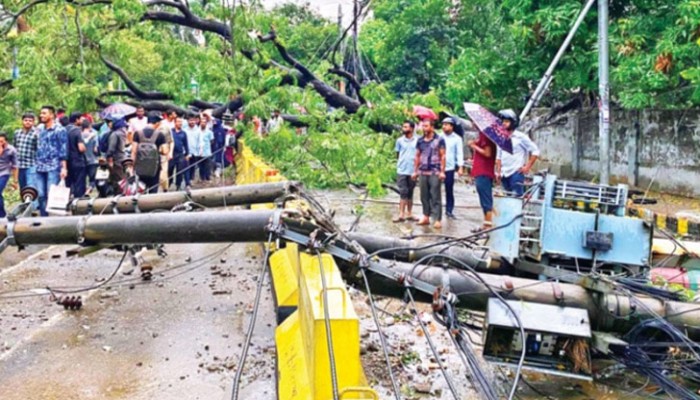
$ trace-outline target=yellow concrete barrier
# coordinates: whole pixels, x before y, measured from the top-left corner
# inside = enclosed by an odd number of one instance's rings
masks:
[[[283,400],[326,400],[332,398],[331,365],[326,335],[324,307],[328,308],[332,343],[340,400],[379,399],[378,394],[367,385],[360,358],[360,325],[339,270],[332,256],[324,254],[320,257],[299,252],[297,244],[288,243],[286,247],[273,252],[269,259],[275,300],[278,312],[278,326],[275,332],[277,356],[278,399]],[[285,177],[258,157],[241,140],[236,160],[236,184],[245,184],[286,181]],[[326,278],[326,293],[329,305],[323,304],[323,287],[320,272],[322,268]],[[258,207],[273,208],[274,204],[258,205]]]

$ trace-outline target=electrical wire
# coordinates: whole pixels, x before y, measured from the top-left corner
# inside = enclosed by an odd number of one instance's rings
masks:
[[[329,359],[333,397],[334,400],[339,400],[339,392],[335,359],[335,355],[333,346],[329,312],[328,307],[328,289],[325,274],[322,257],[319,251],[317,249],[316,254],[318,259],[322,288],[323,307],[326,336]]]
[[[410,289],[407,287],[405,292],[412,308],[412,312],[419,323],[430,349],[433,354],[440,369],[453,396],[457,400],[460,398],[457,392],[455,385],[443,363],[427,328],[418,314],[416,305]]]
[[[479,274],[475,269],[458,259],[449,255],[436,253],[434,254],[427,255],[419,260],[414,264],[414,268],[420,263],[425,261],[430,258],[443,257],[451,260],[461,266],[468,271],[494,295],[498,300],[502,302],[516,321],[520,331],[522,343],[526,343],[526,336],[521,319],[512,307],[499,292],[490,286]],[[520,356],[516,369],[515,378],[508,397],[508,400],[512,400],[515,395],[525,359],[526,353],[526,349],[523,344]],[[509,224],[519,217],[516,216]]]
[[[215,251],[198,259],[173,266],[160,271],[161,274],[187,267],[191,267],[177,274],[159,279],[157,281],[164,281],[172,279],[176,277],[192,271],[205,265],[212,259],[217,257],[234,245],[231,243],[221,249]],[[4,300],[42,296],[46,293],[35,293],[15,295],[10,294],[30,291],[45,290],[41,288],[24,288],[0,293],[0,300]],[[140,277],[134,277],[114,281],[110,287],[120,287],[128,284],[141,285],[149,285],[150,281],[145,281]],[[51,289],[57,292],[73,290],[82,288],[78,286],[68,286]]]
[[[233,381],[231,399],[238,400],[240,381],[254,331],[262,295],[262,290],[264,283],[269,258],[272,239],[272,233],[270,233],[265,248],[265,253],[262,260],[260,271],[258,275],[258,280],[254,302],[253,312],[249,324],[239,359],[239,363]]]
[[[360,269],[365,285],[372,314],[375,324],[377,328],[384,355],[385,361],[387,365],[388,374],[391,381],[395,399],[397,400],[401,400],[399,387],[394,375],[388,348],[385,337],[378,318],[377,311],[378,307],[376,307],[366,273],[364,269]]]
[[[94,290],[104,286],[112,280],[116,275],[118,271],[121,267],[128,253],[128,249],[125,249],[121,258],[115,269],[113,271],[108,278],[96,285],[91,286],[83,288],[71,290],[51,289],[48,285],[46,288],[49,292],[63,294],[74,294]]]

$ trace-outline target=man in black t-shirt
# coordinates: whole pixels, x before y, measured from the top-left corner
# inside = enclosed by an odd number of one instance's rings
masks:
[[[70,187],[72,196],[76,198],[83,197],[86,192],[86,178],[87,164],[85,156],[86,147],[83,139],[81,126],[83,118],[81,112],[74,112],[70,114],[67,128],[66,129],[68,150],[68,174],[66,180],[66,184]]]
[[[134,161],[134,168],[137,173],[139,180],[145,184],[146,188],[146,193],[158,193],[161,164],[160,166],[160,155],[168,155],[168,148],[166,140],[163,134],[154,130],[151,126],[147,126],[141,131],[135,133],[133,138],[132,153],[132,158]],[[152,154],[147,148],[146,144],[155,146]],[[140,152],[138,147],[142,147]],[[137,172],[144,171],[141,173]]]

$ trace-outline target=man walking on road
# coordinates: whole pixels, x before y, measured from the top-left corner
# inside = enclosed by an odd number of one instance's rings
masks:
[[[455,171],[460,178],[463,173],[464,156],[463,149],[463,142],[461,137],[454,132],[456,121],[453,117],[447,117],[442,122],[443,138],[445,142],[446,151],[445,152],[445,175],[446,211],[446,216],[451,219],[456,219],[454,212],[455,201],[454,194]]]
[[[397,167],[397,184],[400,196],[399,209],[399,213],[398,217],[394,218],[392,222],[415,221],[418,219],[412,215],[413,199],[414,190],[416,184],[413,178],[416,151],[417,139],[414,133],[415,127],[415,123],[411,121],[405,121],[402,126],[402,136],[397,139],[395,149],[398,158]]]
[[[43,125],[38,134],[35,181],[38,194],[39,211],[42,216],[48,216],[46,209],[48,197],[48,192],[51,185],[56,185],[67,177],[68,172],[67,168],[68,150],[66,130],[55,121],[55,110],[53,106],[43,106],[40,112],[40,120]]]
[[[167,155],[169,151],[165,139],[161,133],[156,131],[152,127],[148,126],[134,134],[132,150],[132,158],[134,161],[134,170],[140,181],[144,183],[146,187],[146,193],[154,194],[158,192],[161,166],[160,159],[162,155]]]
[[[524,183],[525,177],[530,171],[533,165],[540,155],[540,151],[538,147],[527,135],[520,131],[516,130],[519,124],[519,119],[517,115],[513,110],[508,109],[499,111],[499,116],[503,122],[503,126],[507,129],[512,132],[511,139],[513,146],[513,153],[504,152],[499,148],[497,149],[496,168],[496,178],[501,180],[502,185],[505,191],[520,197],[524,195]]]
[[[420,175],[420,187],[421,199],[423,210],[423,218],[417,223],[420,225],[429,225],[431,216],[434,222],[434,228],[441,229],[442,208],[441,199],[441,183],[445,178],[445,143],[444,139],[435,135],[432,121],[426,120],[421,123],[424,134],[425,135],[417,140],[413,179],[417,179]]]
[[[35,162],[37,150],[37,142],[38,138],[36,128],[34,127],[35,121],[35,116],[31,113],[25,113],[22,117],[22,128],[18,129],[14,134],[13,143],[14,147],[17,151],[18,175],[19,189],[23,189],[28,186],[34,186]]]
[[[16,149],[8,143],[8,139],[6,133],[0,133],[0,218],[5,218],[6,216],[3,193],[11,177],[14,179],[13,187],[16,188],[18,179],[18,161],[17,159],[18,155]]]

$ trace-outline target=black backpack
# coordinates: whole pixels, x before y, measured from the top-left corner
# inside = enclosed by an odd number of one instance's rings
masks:
[[[139,137],[139,143],[137,149],[135,164],[135,174],[142,177],[153,177],[157,175],[159,171],[160,155],[156,142],[160,133],[154,132],[149,139],[142,133],[144,132],[140,131],[136,133]]]
[[[105,154],[108,152],[109,148],[109,142],[110,138],[113,133],[113,131],[109,131],[105,133],[103,133],[100,137],[99,135],[98,144],[99,151],[101,154]]]

